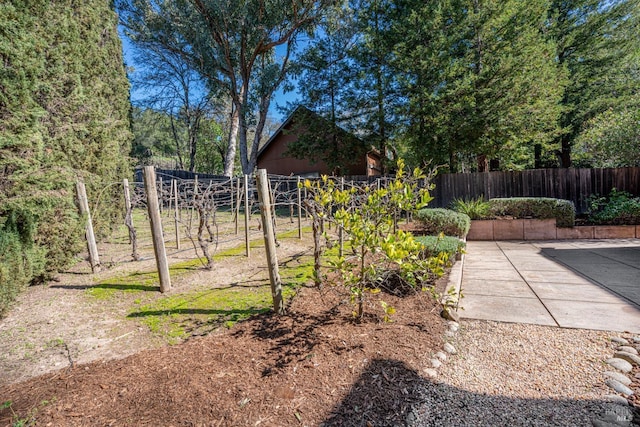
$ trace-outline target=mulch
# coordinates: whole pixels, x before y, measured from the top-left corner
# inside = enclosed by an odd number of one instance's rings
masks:
[[[430,366],[430,356],[442,348],[445,322],[439,315],[440,307],[428,292],[419,292],[408,296],[376,295],[397,309],[392,323],[381,323],[382,311],[378,302],[371,300],[369,315],[362,323],[353,322],[352,309],[331,287],[322,291],[305,287],[291,303],[286,316],[260,315],[227,329],[177,345],[144,351],[124,359],[94,362],[0,388],[0,404],[10,401],[11,405],[0,411],[0,426],[10,426],[19,421],[30,421],[39,426],[381,426],[404,425],[408,413],[419,400],[419,389],[427,379],[422,371]],[[442,279],[438,285],[441,291],[445,283]]]

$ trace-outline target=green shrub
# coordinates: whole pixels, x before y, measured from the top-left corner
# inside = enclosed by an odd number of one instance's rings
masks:
[[[455,237],[449,236],[417,236],[413,238],[423,246],[423,256],[428,257],[434,257],[441,253],[446,253],[449,259],[454,259],[456,255],[464,250],[466,246],[465,242]]]
[[[481,197],[474,199],[455,199],[452,204],[452,209],[459,213],[465,214],[469,216],[471,220],[484,219],[489,218],[491,214],[490,209],[490,204]]]
[[[439,235],[441,232],[448,236],[464,237],[468,233],[470,226],[470,219],[468,215],[447,209],[439,208],[428,208],[419,210],[415,215],[415,218],[420,224],[425,233],[429,235]]]
[[[489,200],[492,215],[497,217],[506,216],[517,218],[550,219],[556,218],[557,227],[573,227],[575,220],[575,207],[571,201],[559,199],[549,198],[517,197],[512,198],[498,198]]]
[[[30,284],[34,277],[44,274],[45,254],[43,250],[31,243],[31,223],[22,221],[22,225],[18,225],[14,215],[6,221],[0,228],[0,318],[4,313],[19,293]]]
[[[634,197],[629,193],[622,191],[618,191],[614,187],[608,197],[592,196],[588,199],[589,208],[588,213],[588,221],[595,224],[626,225],[640,224],[640,197]]]

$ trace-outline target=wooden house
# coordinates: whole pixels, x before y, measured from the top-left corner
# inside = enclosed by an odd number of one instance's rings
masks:
[[[331,122],[303,106],[299,106],[259,150],[257,160],[257,168],[266,169],[268,173],[277,175],[315,177],[322,175],[377,176],[381,174],[381,165],[382,159],[379,152],[355,136],[338,127],[333,126]],[[319,146],[327,149],[318,149],[314,155],[297,156],[291,153],[289,145],[303,137],[309,136],[319,138]],[[348,155],[352,162],[340,162],[346,166],[339,168],[330,168],[324,159],[333,154],[341,156]],[[334,148],[336,141],[344,146]],[[343,141],[349,141],[349,148],[345,147]]]

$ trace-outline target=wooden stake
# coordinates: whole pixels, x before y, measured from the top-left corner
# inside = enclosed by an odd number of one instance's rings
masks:
[[[302,199],[301,195],[302,191],[301,186],[301,180],[299,176],[297,179],[297,194],[298,216],[298,231],[299,239],[302,239],[302,227],[301,223],[302,219]]]
[[[159,210],[161,215],[163,212],[163,207],[164,203],[163,196],[163,178],[161,177],[159,177]]]
[[[123,187],[125,203],[125,224],[129,229],[129,234],[130,244],[134,242],[131,234],[131,228],[133,227],[132,212],[129,184],[128,179],[124,178],[123,181]],[[128,226],[131,225],[131,227]]]
[[[175,227],[176,249],[179,250],[181,249],[180,235],[179,230],[179,212],[178,199],[177,184],[177,180],[172,180],[172,185],[173,193],[175,198],[174,205],[174,221]]]
[[[249,192],[248,183],[248,175],[244,174],[244,197],[245,213],[244,217],[245,221],[245,234],[246,256],[250,258],[250,244],[249,227],[249,223],[250,209],[248,197]]]
[[[234,209],[234,181],[232,176],[230,179],[230,213],[232,213],[233,215]]]
[[[342,225],[339,225],[339,254],[339,258],[343,257],[344,251],[344,231]],[[341,177],[341,181],[340,188],[341,191],[344,191],[344,177]]]
[[[285,312],[282,294],[282,284],[279,274],[275,238],[271,214],[271,206],[269,206],[270,196],[270,188],[268,179],[266,169],[258,169],[257,177],[258,187],[258,194],[263,227],[263,232],[265,243],[268,266],[274,309],[277,314],[284,314]]]
[[[85,185],[83,181],[78,181],[76,187],[80,213],[87,216],[87,221],[85,227],[85,234],[87,241],[91,268],[93,273],[96,273],[100,271],[100,264],[97,246],[91,218]]]
[[[144,178],[147,200],[148,211],[152,234],[155,256],[160,282],[160,291],[163,293],[171,289],[171,283],[163,236],[162,223],[159,209],[158,196],[156,190],[156,181],[154,166],[144,166]]]
[[[239,215],[240,207],[241,187],[240,178],[238,178],[237,183],[236,205],[236,208],[234,216],[235,218],[235,234],[237,235],[239,232]]]
[[[137,250],[137,237],[136,232],[133,221],[132,212],[132,208],[130,194],[129,184],[128,179],[123,179],[123,183],[125,202],[126,213],[125,216],[125,225],[127,226],[129,233],[130,244],[132,245],[132,256],[135,261],[139,261],[140,257]]]

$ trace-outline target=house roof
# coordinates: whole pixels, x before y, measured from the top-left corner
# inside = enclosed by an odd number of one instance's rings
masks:
[[[257,156],[259,159],[261,155],[269,146],[283,131],[293,120],[296,116],[305,113],[311,115],[318,120],[330,124],[329,120],[326,119],[317,113],[302,105],[298,105],[295,109],[272,135],[262,146],[259,150]],[[370,152],[380,157],[379,151],[372,146]],[[359,138],[347,131],[340,127],[338,127],[339,130],[358,139],[359,141]]]

